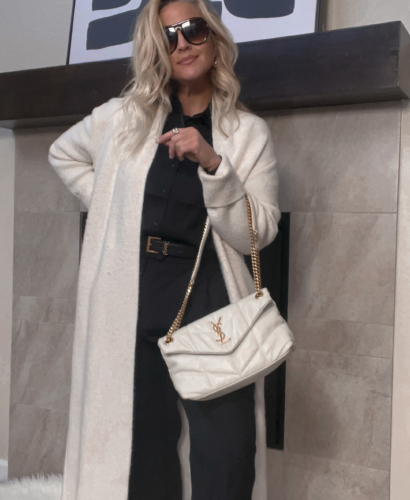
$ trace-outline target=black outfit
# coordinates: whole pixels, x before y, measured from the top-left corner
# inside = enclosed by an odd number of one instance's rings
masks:
[[[207,215],[203,197],[202,185],[197,172],[198,164],[185,158],[182,162],[175,158],[170,160],[167,146],[159,145],[146,180],[142,217],[139,288],[139,308],[137,331],[134,394],[133,437],[128,500],[182,500],[181,473],[177,447],[181,429],[181,421],[177,406],[178,397],[157,345],[158,338],[165,336],[182,303],[188,284]],[[204,403],[181,399],[189,421],[192,500],[250,500],[255,476],[254,464],[256,435],[254,409],[254,384],[227,395]],[[229,299],[210,232],[182,324],[187,324],[229,304]],[[175,95],[171,98],[172,110],[165,121],[163,134],[173,128],[194,126],[211,146],[212,142],[211,103],[205,111],[191,117],[183,114],[180,99]],[[188,258],[146,252],[146,239],[148,235],[162,238],[168,241],[192,246],[196,251]]]

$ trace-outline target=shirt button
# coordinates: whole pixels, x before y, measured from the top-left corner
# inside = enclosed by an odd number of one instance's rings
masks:
[[[163,194],[166,194],[167,192],[166,188],[165,190],[164,188],[162,191]]]
[[[159,221],[157,219],[154,223],[155,225],[159,225]]]

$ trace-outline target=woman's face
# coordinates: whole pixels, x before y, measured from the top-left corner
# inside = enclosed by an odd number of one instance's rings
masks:
[[[182,35],[181,30],[177,30],[178,42],[177,47],[173,53],[169,55],[172,69],[172,78],[182,82],[191,82],[201,80],[208,72],[214,63],[216,55],[215,44],[211,32],[206,42],[201,45],[194,45],[189,43]],[[166,26],[181,22],[193,17],[202,17],[200,11],[193,5],[187,2],[182,1],[170,3],[161,10],[160,16],[163,26]]]

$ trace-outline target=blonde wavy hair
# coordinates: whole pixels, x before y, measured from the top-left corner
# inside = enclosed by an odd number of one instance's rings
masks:
[[[213,98],[213,103],[218,113],[217,128],[227,137],[222,123],[223,117],[232,111],[239,127],[238,109],[250,112],[248,108],[238,100],[240,92],[240,84],[234,72],[234,65],[238,57],[238,49],[229,30],[222,22],[216,10],[209,0],[150,0],[142,10],[136,24],[133,37],[133,52],[131,60],[132,79],[121,94],[126,119],[124,128],[118,134],[119,145],[126,158],[138,152],[147,138],[159,107],[163,108],[168,115],[172,108],[170,96],[176,84],[171,78],[172,72],[168,49],[168,43],[159,14],[162,8],[171,3],[179,1],[187,2],[197,7],[212,31],[216,49],[217,64],[210,69]]]

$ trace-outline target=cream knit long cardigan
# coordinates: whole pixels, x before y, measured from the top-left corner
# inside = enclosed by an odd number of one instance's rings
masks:
[[[127,500],[131,450],[135,342],[137,321],[140,227],[145,180],[157,147],[155,139],[161,135],[166,113],[160,108],[148,137],[138,157],[120,163],[113,141],[114,132],[123,122],[122,98],[114,98],[93,110],[91,114],[62,134],[52,145],[49,152],[49,161],[64,183],[89,208],[80,264],[74,338],[69,422],[64,473],[62,500]],[[233,116],[225,117],[226,137],[217,130],[216,106],[212,106],[213,140],[214,149],[223,158],[214,177],[198,165],[198,174],[202,183],[205,203],[210,219],[216,248],[231,303],[253,292],[253,281],[242,256],[250,251],[244,193],[248,193],[257,225],[260,249],[272,242],[276,235],[280,213],[277,202],[278,181],[271,134],[265,121],[253,114],[239,111],[240,127],[235,132]],[[263,378],[257,383],[256,392],[257,452],[255,461],[256,471],[253,500],[266,500],[266,456]],[[191,499],[188,422],[179,404],[183,426],[179,447],[183,485],[183,500]]]

